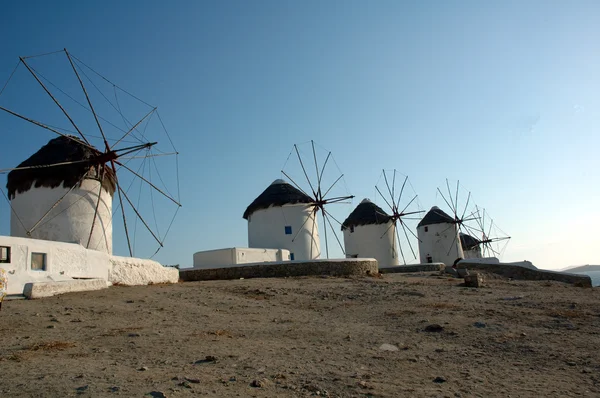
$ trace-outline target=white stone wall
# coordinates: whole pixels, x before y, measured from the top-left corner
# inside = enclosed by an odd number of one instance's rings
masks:
[[[290,254],[289,250],[283,249],[270,249],[248,248],[228,248],[224,249],[220,249],[198,252],[193,255],[193,267],[202,269],[221,268],[236,266],[240,264],[289,261],[290,259]]]
[[[22,294],[26,283],[41,282],[66,281],[75,278],[99,278],[108,281],[109,265],[109,256],[104,253],[85,249],[81,245],[33,239],[0,236],[0,246],[10,247],[10,263],[4,263],[0,264],[8,273],[8,294]],[[31,270],[31,254],[35,253],[46,253],[46,270]]]
[[[28,191],[16,194],[10,202],[17,216],[11,211],[11,236],[79,244],[85,247],[87,245],[94,217],[96,204],[100,193],[100,203],[90,243],[88,248],[102,252],[112,254],[112,196],[103,189],[100,191],[100,182],[92,179],[85,179],[80,187],[74,188],[53,210],[52,207],[69,189],[62,186],[55,188],[41,187],[37,188],[33,187]],[[51,211],[29,237],[26,233],[26,229],[30,230],[44,215],[50,209]]]
[[[177,268],[164,267],[156,261],[126,257],[112,256],[98,251],[85,249],[82,245],[34,239],[0,236],[0,246],[10,248],[10,263],[0,263],[0,267],[6,270],[8,277],[8,285],[7,294],[14,295],[23,294],[27,285],[33,283],[64,282],[73,282],[77,279],[100,279],[108,283],[115,283],[125,285],[144,285],[152,283],[178,283],[179,274]],[[45,270],[32,270],[32,253],[44,253],[46,258],[46,265]]]
[[[277,249],[281,248],[289,250],[295,260],[308,260],[320,258],[321,253],[317,217],[313,212],[313,206],[302,204],[287,205],[258,210],[251,214],[248,219],[248,240],[250,248],[268,248]],[[285,234],[285,226],[291,226],[291,234]]]
[[[110,262],[109,281],[114,284],[129,286],[154,284],[163,283],[177,283],[179,279],[179,269],[172,267],[165,267],[153,260],[133,258],[129,257],[110,256]]]
[[[482,258],[481,248],[479,247],[469,250],[464,250],[464,253],[465,259],[475,259]]]
[[[458,234],[458,229],[455,224],[447,223],[441,223],[417,227],[417,234],[419,242],[420,263],[428,263],[428,257],[432,257],[432,262],[440,262],[451,266],[457,258],[464,258],[464,254]]]
[[[391,221],[384,224],[361,225],[354,227],[354,233],[351,228],[344,229],[344,242],[346,258],[373,258],[377,259],[379,266],[383,267],[399,265],[401,258],[399,251],[397,251],[397,247],[395,235],[395,227]],[[407,254],[405,252],[405,258],[411,258]],[[407,246],[406,250],[410,250]]]

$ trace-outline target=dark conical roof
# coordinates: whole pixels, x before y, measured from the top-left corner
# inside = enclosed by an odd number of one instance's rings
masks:
[[[429,225],[444,223],[453,223],[456,221],[452,217],[447,214],[442,210],[436,206],[433,206],[427,214],[422,219],[417,226],[418,227]]]
[[[461,233],[460,234],[461,245],[464,251],[465,250],[471,250],[477,248],[481,242],[479,240],[472,236],[467,234]]]
[[[243,219],[247,219],[251,214],[258,210],[265,209],[275,206],[280,207],[287,204],[293,204],[304,203],[308,204],[314,202],[314,200],[296,188],[282,180],[276,180],[268,187],[248,206],[243,215]]]
[[[62,184],[66,189],[77,185],[84,175],[88,174],[90,178],[98,178],[98,162],[94,160],[103,153],[86,145],[79,138],[72,136],[60,136],[50,141],[26,160],[19,164],[17,168],[36,166],[46,166],[66,162],[78,162],[76,163],[50,167],[43,167],[19,170],[12,170],[7,177],[7,186],[9,197],[13,199],[16,193],[26,192],[33,186],[55,188]],[[105,172],[102,184],[105,190],[112,195],[116,189],[114,172],[109,167],[105,167]],[[90,162],[79,162],[83,160],[90,160]]]
[[[341,229],[344,230],[353,226],[384,224],[390,221],[393,218],[382,209],[368,199],[364,199],[345,220],[342,225]]]

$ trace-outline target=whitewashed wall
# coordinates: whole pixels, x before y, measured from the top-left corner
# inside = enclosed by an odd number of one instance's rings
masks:
[[[354,233],[350,228],[344,229],[344,242],[346,257],[371,258],[376,258],[380,267],[400,265],[400,255],[397,251],[397,246],[395,236],[395,227],[391,221],[385,224],[380,224],[362,225],[354,227]]]
[[[25,192],[16,194],[10,203],[18,217],[11,211],[11,236],[80,244],[85,247],[88,241],[100,189],[100,182],[96,180],[85,179],[81,186],[74,189],[53,209],[33,232],[29,237],[22,225],[28,230],[36,224],[69,189],[63,187],[51,188],[46,187],[32,188]],[[100,203],[89,248],[112,255],[112,196],[102,188],[100,196]]]
[[[109,265],[109,258],[107,254],[96,251],[88,250],[79,245],[59,242],[12,237],[0,236],[0,246],[10,246],[11,258],[11,263],[1,263],[0,266],[8,272],[8,294],[22,294],[26,283],[70,280],[74,278],[100,278],[108,281]],[[31,252],[46,253],[46,271],[31,270]]]
[[[248,219],[248,240],[250,248],[259,248],[286,249],[293,253],[294,260],[308,260],[320,258],[321,253],[317,217],[313,212],[313,207],[305,204],[298,204],[294,205],[287,205],[258,210],[251,214]],[[285,234],[285,226],[292,226],[292,234]],[[297,232],[301,228],[300,234]]]
[[[420,263],[427,263],[427,257],[432,256],[432,262],[440,262],[446,265],[452,265],[457,258],[464,258],[464,255],[458,234],[458,230],[455,224],[445,223],[441,223],[417,227],[417,235],[419,239]]]
[[[270,249],[248,248],[227,248],[225,249],[220,249],[198,252],[193,255],[193,262],[194,268],[200,268],[204,269],[215,268],[223,268],[236,266],[240,264],[267,262],[290,261],[290,254],[289,250],[283,249]]]
[[[482,256],[481,249],[478,247],[470,250],[464,250],[464,258],[467,259],[473,259],[482,258]]]

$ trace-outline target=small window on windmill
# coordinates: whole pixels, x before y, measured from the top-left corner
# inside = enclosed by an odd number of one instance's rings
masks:
[[[428,232],[428,226],[425,226],[424,229],[425,232]]]
[[[290,253],[290,260],[293,261],[294,261],[294,253]]]
[[[31,268],[32,270],[45,271],[47,265],[46,261],[47,257],[46,258],[46,253],[40,253],[32,252],[31,255]]]
[[[351,227],[350,225],[350,233],[354,233],[355,229],[356,228],[352,225]]]
[[[10,263],[11,261],[11,247],[7,246],[0,246],[0,263]]]
[[[292,233],[292,227],[290,226],[285,226],[285,234],[287,235],[291,235]]]

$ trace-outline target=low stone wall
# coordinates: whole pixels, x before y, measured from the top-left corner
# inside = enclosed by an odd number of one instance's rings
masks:
[[[34,299],[53,296],[66,293],[97,290],[106,289],[108,286],[107,281],[102,279],[75,279],[71,280],[65,281],[41,282],[35,282],[26,284],[23,292],[24,296],[30,299]]]
[[[317,276],[321,275],[336,276],[342,276],[357,275],[362,276],[378,273],[378,264],[376,259],[345,259],[340,260],[286,261],[288,262],[251,264],[237,267],[233,267],[213,269],[191,269],[187,270],[183,269],[179,271],[180,278],[185,281],[222,280],[248,278],[285,277],[306,276]]]
[[[111,256],[109,261],[111,265],[108,277],[109,282],[116,285],[132,286],[153,284],[170,283],[177,283],[179,278],[179,274],[176,268],[162,266],[160,263],[152,260],[127,257]]]
[[[404,273],[427,272],[435,272],[442,271],[446,266],[442,263],[428,263],[424,264],[418,264],[395,266],[383,267],[379,267],[379,272],[383,274],[388,273]]]
[[[499,264],[471,263],[467,260],[463,260],[459,264],[469,270],[476,270],[488,272],[500,275],[517,280],[547,280],[556,281],[573,284],[582,287],[592,287],[591,278],[586,275],[582,275],[565,273],[545,270],[533,269],[500,263]]]

